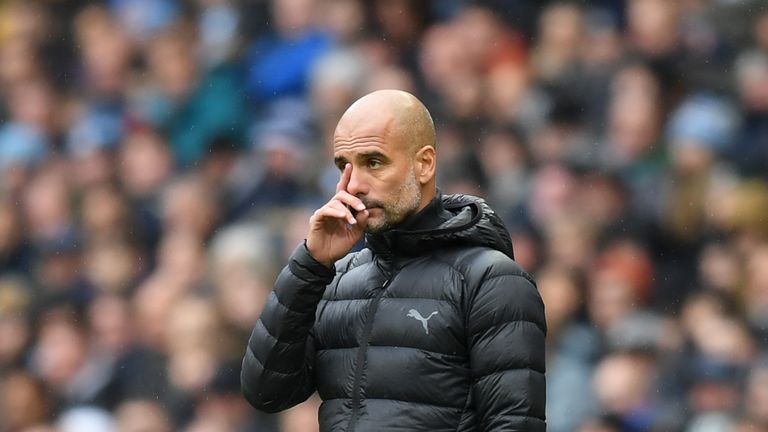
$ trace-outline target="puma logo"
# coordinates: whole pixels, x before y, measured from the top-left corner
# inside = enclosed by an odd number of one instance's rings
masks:
[[[422,317],[418,311],[414,309],[409,309],[407,316],[415,319],[421,322],[424,329],[427,335],[429,334],[428,324],[428,320],[432,318],[433,316],[438,314],[438,312],[434,311],[426,318]]]

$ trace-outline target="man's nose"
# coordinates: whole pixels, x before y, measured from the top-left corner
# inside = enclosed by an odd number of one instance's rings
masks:
[[[361,172],[353,166],[349,182],[347,187],[347,191],[351,194],[356,196],[359,194],[366,194],[365,185],[363,177]]]

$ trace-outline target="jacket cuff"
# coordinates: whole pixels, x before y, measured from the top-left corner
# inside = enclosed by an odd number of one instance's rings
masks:
[[[289,261],[289,268],[294,275],[308,282],[326,285],[330,283],[335,276],[335,268],[329,268],[322,264],[312,257],[307,248],[305,239],[295,250],[292,254]]]

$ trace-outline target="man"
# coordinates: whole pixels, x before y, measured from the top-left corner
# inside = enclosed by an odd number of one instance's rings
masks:
[[[442,196],[436,189],[435,131],[429,112],[415,97],[402,91],[386,90],[372,93],[356,101],[343,115],[334,134],[334,160],[341,172],[336,195],[312,215],[306,242],[298,247],[279,277],[248,343],[241,376],[244,395],[253,406],[273,413],[303,402],[316,390],[323,401],[319,413],[320,431],[545,431],[544,343],[546,330],[543,304],[532,279],[514,262],[510,236],[499,219],[481,199],[467,196]],[[366,247],[359,252],[348,253],[365,234]]]

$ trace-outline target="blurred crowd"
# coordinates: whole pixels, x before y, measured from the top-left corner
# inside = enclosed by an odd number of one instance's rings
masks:
[[[239,367],[245,343],[280,267],[305,234],[309,215],[331,195],[339,174],[332,162],[330,139],[339,116],[357,97],[379,88],[398,88],[417,94],[433,113],[438,133],[438,179],[442,193],[468,193],[485,197],[508,224],[519,263],[535,276],[546,305],[548,325],[548,423],[550,432],[768,432],[768,4],[762,0],[370,0],[7,0],[0,2],[0,432],[316,432],[317,398],[276,416],[257,413],[239,395]]]

